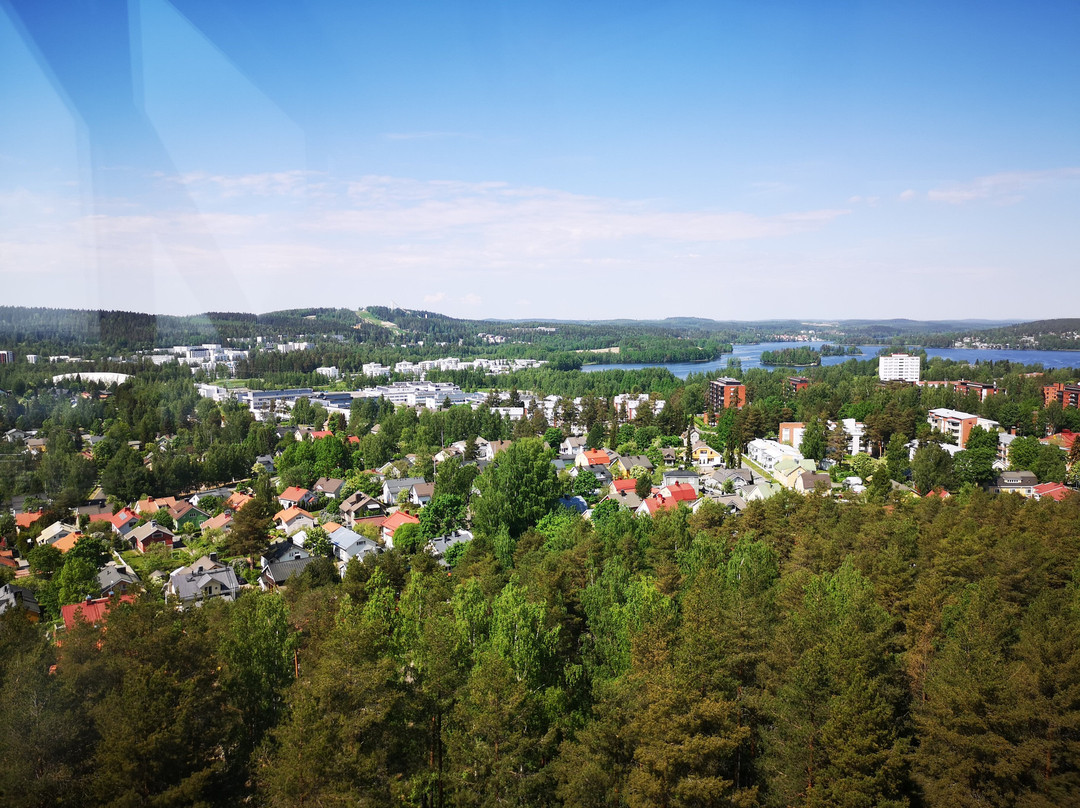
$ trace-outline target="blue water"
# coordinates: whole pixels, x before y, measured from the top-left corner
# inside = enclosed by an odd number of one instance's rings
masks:
[[[613,369],[629,370],[660,366],[669,369],[676,377],[684,379],[691,373],[703,373],[726,369],[731,358],[739,359],[743,369],[762,367],[760,358],[763,351],[800,347],[818,348],[825,343],[820,341],[792,342],[770,342],[747,345],[735,345],[732,354],[724,354],[720,358],[706,362],[677,362],[658,365],[643,363],[588,365],[581,367],[586,373]],[[928,357],[936,357],[973,363],[1006,360],[1022,364],[1041,364],[1046,368],[1080,368],[1080,352],[1067,351],[954,349],[950,348],[926,348]],[[852,358],[863,360],[876,358],[881,346],[865,345],[859,347],[864,355],[854,357],[842,356],[822,357],[822,365],[829,366],[840,364]]]

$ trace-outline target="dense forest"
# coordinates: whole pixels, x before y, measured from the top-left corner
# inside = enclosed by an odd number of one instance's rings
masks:
[[[1078,500],[1036,502],[974,491],[954,499],[851,504],[784,493],[731,518],[710,505],[693,515],[681,508],[653,520],[613,512],[589,523],[567,512],[547,513],[542,484],[516,489],[511,481],[502,493],[529,504],[510,532],[485,521],[450,576],[424,555],[392,552],[350,569],[341,583],[315,570],[281,594],[247,593],[238,600],[180,612],[151,596],[112,607],[106,632],[84,624],[55,641],[13,612],[0,619],[0,791],[7,805],[447,805],[908,805],[951,806],[1064,805],[1074,800],[1080,776],[1080,541]]]
[[[760,358],[761,364],[768,366],[775,366],[779,365],[791,367],[802,367],[820,364],[822,354],[820,350],[805,346],[791,348],[785,348],[778,350],[767,350],[763,351]]]

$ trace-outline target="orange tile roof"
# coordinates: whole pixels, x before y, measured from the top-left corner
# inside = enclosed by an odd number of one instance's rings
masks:
[[[305,516],[308,518],[313,519],[312,515],[303,509],[294,506],[280,511],[274,516],[274,521],[281,521],[288,522],[300,516]]]
[[[65,553],[74,547],[83,534],[76,532],[67,535],[59,539],[51,545],[61,551],[61,553]]]
[[[18,529],[26,529],[33,525],[36,521],[42,517],[43,511],[39,511],[35,512],[21,513],[15,515],[16,525]]]
[[[302,499],[309,493],[308,489],[294,486],[288,488],[279,496],[279,500],[283,499],[285,500],[298,502]]]
[[[680,501],[694,501],[697,497],[697,493],[691,484],[677,482],[666,486],[669,497],[677,502]]]
[[[411,515],[403,511],[397,511],[387,517],[383,523],[383,528],[391,537],[398,527],[404,524],[411,523],[419,524],[419,518]]]
[[[236,491],[231,494],[226,501],[224,507],[235,511],[240,509],[249,501],[255,497],[242,492]]]
[[[637,480],[634,478],[626,478],[622,479],[618,479],[613,481],[614,490],[618,492],[625,491],[631,491],[636,489]]]
[[[599,449],[587,449],[582,452],[590,465],[605,465],[609,464],[610,459],[606,451]]]

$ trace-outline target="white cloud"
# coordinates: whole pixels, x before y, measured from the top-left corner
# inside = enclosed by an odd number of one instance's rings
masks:
[[[1074,180],[1080,178],[1080,167],[1067,167],[1053,170],[1005,172],[981,177],[965,183],[956,183],[930,190],[927,195],[928,200],[957,204],[961,204],[977,200],[988,199],[1008,204],[1022,200],[1027,192],[1036,186],[1063,180]]]
[[[249,308],[261,311],[323,299],[331,286],[341,297],[361,295],[375,301],[400,297],[403,284],[427,306],[475,311],[485,303],[500,310],[521,296],[522,284],[543,283],[543,292],[528,296],[539,307],[568,287],[600,293],[617,274],[623,289],[636,288],[658,273],[671,273],[692,254],[706,272],[722,245],[758,242],[768,245],[797,234],[820,230],[849,212],[843,209],[807,210],[764,216],[742,211],[674,210],[649,202],[570,193],[554,189],[495,182],[426,181],[373,175],[347,183],[316,172],[295,171],[235,176],[199,172],[155,179],[172,210],[152,210],[151,199],[96,200],[93,212],[86,215],[74,201],[59,206],[42,197],[0,196],[0,209],[26,215],[0,216],[0,247],[4,261],[23,267],[99,273],[101,290],[124,288],[124,307],[162,310],[163,290],[153,290],[154,266],[166,267],[170,284],[179,278],[206,310]],[[108,301],[57,299],[56,305],[106,305]]]
[[[916,198],[917,194],[913,189],[907,189],[900,193],[899,197],[900,201],[904,201],[905,202],[910,201]]]

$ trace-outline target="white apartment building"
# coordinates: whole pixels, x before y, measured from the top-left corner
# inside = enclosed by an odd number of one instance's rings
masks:
[[[879,357],[879,380],[884,381],[893,381],[916,382],[920,381],[920,358],[914,355],[898,353]]]

